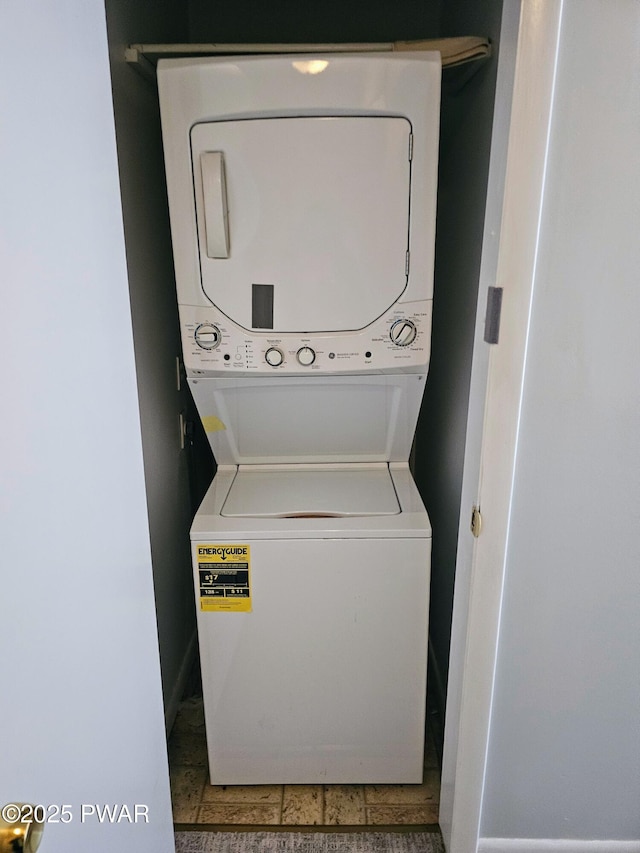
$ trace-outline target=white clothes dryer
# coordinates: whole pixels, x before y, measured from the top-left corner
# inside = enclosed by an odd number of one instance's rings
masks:
[[[219,469],[194,520],[191,533],[210,774],[212,784],[321,783],[408,783],[421,781],[424,741],[431,527],[408,466],[429,360],[440,73],[439,54],[406,54],[243,57],[161,61],[158,73],[183,351],[189,384]]]

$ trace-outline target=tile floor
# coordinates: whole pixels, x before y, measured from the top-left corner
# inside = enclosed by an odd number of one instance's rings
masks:
[[[430,738],[427,744],[423,784],[417,785],[272,785],[250,786],[213,786],[209,784],[202,702],[201,697],[192,697],[182,702],[169,742],[169,752],[174,820],[176,824],[228,828],[232,826],[342,827],[391,826],[421,827],[438,823],[439,773],[435,747]]]

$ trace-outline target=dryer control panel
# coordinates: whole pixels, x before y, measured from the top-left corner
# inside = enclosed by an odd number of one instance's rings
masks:
[[[218,376],[250,373],[299,375],[307,373],[324,374],[388,373],[407,372],[424,373],[428,365],[430,346],[432,301],[426,300],[421,302],[400,303],[365,329],[338,333],[276,332],[261,332],[249,331],[236,324],[214,307],[180,306],[181,329],[184,361],[188,374],[194,376]]]

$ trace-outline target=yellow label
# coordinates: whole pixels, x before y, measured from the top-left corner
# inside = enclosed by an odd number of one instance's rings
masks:
[[[199,543],[195,545],[199,584],[200,610],[205,611],[230,612],[252,612],[250,581],[250,546],[246,544],[214,543]]]
[[[207,416],[201,419],[206,433],[214,432],[219,431],[226,430],[226,426],[218,417],[214,416]]]

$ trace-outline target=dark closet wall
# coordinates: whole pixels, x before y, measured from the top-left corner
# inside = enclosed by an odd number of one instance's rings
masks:
[[[185,385],[178,391],[176,364],[180,346],[159,111],[156,86],[126,63],[124,54],[125,46],[135,42],[188,41],[187,12],[172,0],[160,0],[154,3],[107,0],[106,10],[118,159],[142,436],[148,517],[153,567],[155,600],[166,720],[170,727],[181,696],[195,645],[195,613],[188,532],[191,520],[189,458],[180,441],[179,415],[189,411],[190,399]]]
[[[395,2],[352,0],[323,0],[313,3],[305,3],[298,0],[278,0],[274,3],[266,3],[261,0],[190,0],[188,9],[191,41],[214,42],[357,42],[388,41],[437,37],[440,29],[441,0],[399,0]]]
[[[443,71],[434,306],[431,363],[416,440],[415,476],[433,525],[430,625],[430,660],[429,689],[431,709],[442,727],[444,719],[458,533],[461,523],[467,530],[472,506],[460,508],[470,381],[477,307],[483,312],[487,294],[478,292],[502,7],[502,0],[459,0],[442,6],[441,37],[461,35],[487,35],[492,41],[492,58],[485,62]]]
[[[497,47],[502,0],[434,2],[341,2],[330,0],[309,4],[284,0],[269,5],[257,0],[191,0],[188,5],[166,0],[159,4],[110,0],[106,4],[112,55],[114,95],[141,408],[165,701],[169,717],[182,681],[193,624],[192,597],[186,531],[195,506],[189,506],[185,471],[191,457],[190,486],[195,504],[212,476],[211,455],[202,434],[196,430],[195,455],[176,448],[177,413],[190,405],[175,390],[175,356],[179,347],[155,88],[123,63],[123,45],[133,42],[384,42],[472,34],[489,35]],[[443,84],[436,275],[432,360],[416,445],[416,478],[432,519],[434,531],[432,575],[430,692],[437,712],[443,718],[446,685],[465,432],[495,81],[495,58],[476,69],[444,70]]]

